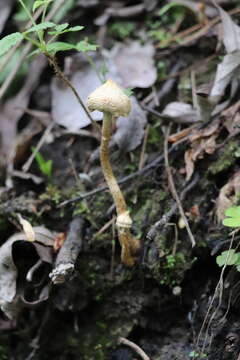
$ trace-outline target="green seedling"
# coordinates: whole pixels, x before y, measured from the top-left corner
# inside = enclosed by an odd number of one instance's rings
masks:
[[[205,359],[207,356],[207,354],[199,352],[193,351],[192,350],[189,354],[189,356],[192,360],[192,358],[195,359],[193,358],[200,359]]]
[[[16,32],[6,36],[0,40],[0,56],[4,55],[7,52],[14,46],[24,40],[31,43],[35,49],[30,55],[42,53],[47,57],[49,63],[53,68],[57,76],[60,77],[71,90],[84,110],[88,118],[97,127],[82,100],[76,90],[67,77],[58,65],[56,58],[56,54],[61,51],[65,51],[74,50],[86,53],[87,52],[96,50],[97,46],[93,44],[89,44],[87,40],[82,40],[74,44],[69,42],[57,41],[57,37],[67,33],[78,32],[82,30],[84,26],[77,26],[71,27],[68,23],[58,24],[46,20],[46,16],[49,5],[52,3],[52,0],[36,0],[33,5],[32,12],[28,8],[23,0],[18,0],[23,9],[33,25],[31,27],[21,32]],[[40,23],[36,23],[34,16],[39,7],[42,7],[42,15]]]
[[[240,227],[240,206],[235,206],[228,208],[225,213],[226,217],[223,221],[223,225],[227,226],[228,227]]]
[[[52,160],[48,160],[46,161],[43,156],[42,156],[40,152],[36,151],[36,150],[33,146],[32,148],[32,152],[35,152],[35,159],[37,163],[42,174],[46,176],[50,179],[52,176]]]
[[[225,265],[240,265],[240,253],[238,252],[236,253],[234,249],[230,249],[222,252],[221,255],[218,256],[216,260],[218,265],[221,267]]]
[[[231,249],[224,251],[218,256],[217,255],[216,261],[217,263],[220,267],[228,265],[235,266],[238,272],[239,270],[240,272],[240,252],[236,252],[236,250],[234,249]],[[225,212],[226,217],[223,221],[223,225],[228,226],[226,227],[231,227],[235,228],[240,227],[240,206],[235,206],[228,208]]]

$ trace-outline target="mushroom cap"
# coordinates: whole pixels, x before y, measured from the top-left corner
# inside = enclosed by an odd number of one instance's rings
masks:
[[[98,111],[111,113],[113,117],[125,116],[124,117],[129,115],[131,108],[131,102],[129,98],[117,84],[109,78],[104,84],[100,86],[89,95],[87,101],[87,106],[90,111],[98,110]]]

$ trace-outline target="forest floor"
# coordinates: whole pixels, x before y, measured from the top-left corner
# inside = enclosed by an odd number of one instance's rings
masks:
[[[238,240],[240,193],[240,160],[239,143],[240,121],[240,10],[237,0],[200,1],[188,0],[167,1],[147,0],[132,1],[122,0],[52,0],[47,9],[47,20],[56,24],[69,23],[71,27],[84,26],[55,35],[50,33],[51,23],[43,25],[46,39],[56,36],[57,41],[78,44],[74,47],[59,44],[67,51],[57,51],[55,68],[45,55],[28,55],[34,50],[24,38],[4,49],[4,35],[26,31],[31,25],[28,17],[18,1],[0,1],[0,70],[0,132],[1,136],[0,149],[1,182],[0,193],[0,359],[23,360],[38,359],[77,360],[141,360],[240,359],[239,280],[240,254],[237,250]],[[100,164],[100,152],[102,113],[95,111],[89,116],[62,78],[66,76],[85,105],[89,94],[109,78],[126,90],[133,106],[128,118],[119,117],[113,125],[110,152],[111,164],[124,196],[133,221],[132,232],[141,245],[132,267],[121,263],[121,247],[118,240],[115,205],[106,184]],[[226,209],[236,206],[230,222],[223,225]],[[39,24],[46,1],[32,13]],[[31,12],[34,1],[28,0],[26,4]]]

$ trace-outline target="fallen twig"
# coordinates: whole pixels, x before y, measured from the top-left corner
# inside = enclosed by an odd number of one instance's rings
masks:
[[[146,236],[149,240],[153,240],[156,237],[157,233],[169,222],[171,218],[176,212],[178,208],[176,201],[171,208],[167,213],[163,215],[161,219],[154,224],[149,231]],[[193,180],[187,184],[187,185],[183,190],[180,195],[180,200],[183,201],[188,193],[195,187],[199,180],[199,176],[197,173],[193,178]]]
[[[138,170],[139,169],[140,170],[143,168],[145,160],[145,154],[146,150],[147,142],[149,131],[150,126],[148,124],[145,130],[145,133],[142,146],[140,157]]]
[[[72,274],[74,270],[75,264],[76,261],[82,246],[82,242],[84,230],[84,220],[78,216],[73,219],[70,225],[70,228],[67,237],[60,250],[56,259],[55,266],[53,270],[49,275],[49,276],[54,284],[59,284],[65,282]]]
[[[182,206],[181,201],[176,190],[170,166],[169,167],[168,150],[168,139],[170,130],[170,126],[168,126],[166,131],[164,143],[164,153],[165,165],[168,178],[169,186],[171,193],[177,204],[180,214],[184,221],[190,240],[192,244],[193,248],[196,244],[194,237],[190,228],[189,224]]]
[[[137,177],[143,175],[148,172],[148,171],[153,169],[159,165],[164,160],[164,156],[160,154],[157,158],[150,163],[143,167],[142,169],[135,172],[119,180],[118,179],[118,184],[121,184],[136,178]],[[90,196],[92,196],[96,194],[97,193],[107,190],[109,188],[106,186],[102,186],[87,193],[79,195],[79,196],[72,199],[67,200],[63,202],[58,205],[58,208],[61,208],[65,206],[79,201]],[[169,150],[168,149],[170,155],[179,145],[179,142],[174,144],[173,144]],[[183,140],[186,142],[187,138]]]
[[[144,360],[150,360],[150,359],[146,353],[137,345],[131,341],[128,340],[128,339],[121,337],[120,337],[118,341],[121,344],[123,344],[130,347],[131,348]]]

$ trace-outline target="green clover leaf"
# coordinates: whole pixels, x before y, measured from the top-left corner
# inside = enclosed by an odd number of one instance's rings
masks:
[[[230,227],[240,227],[240,206],[233,206],[226,210],[225,215],[228,217],[223,220],[223,225]]]

